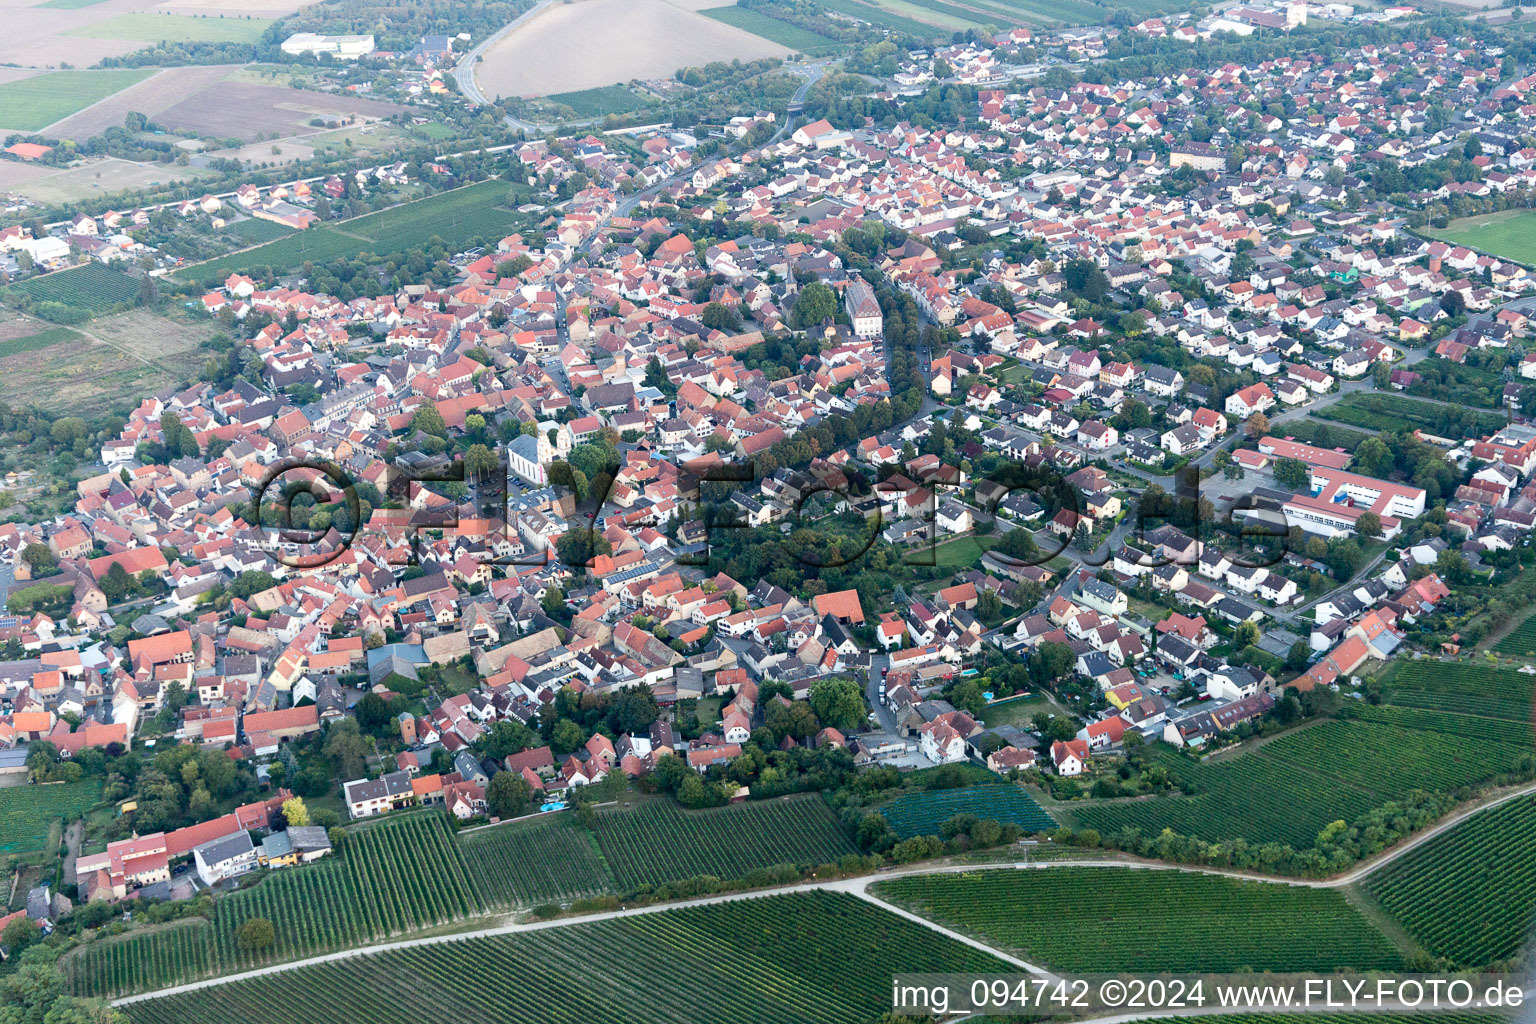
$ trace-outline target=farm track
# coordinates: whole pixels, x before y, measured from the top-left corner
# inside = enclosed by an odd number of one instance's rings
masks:
[[[515,922],[472,931],[408,940],[379,943],[117,999],[112,1004],[118,1006],[217,986],[232,982],[389,951],[491,936],[546,930],[587,923],[790,893],[821,890],[848,893],[920,923],[961,942],[1013,962],[1029,973],[1049,974],[1045,969],[1028,963],[899,909],[867,893],[868,887],[876,882],[905,876],[962,873],[992,870],[1048,870],[1055,867],[1103,867],[1150,871],[1168,870],[1319,889],[1345,888],[1439,836],[1471,816],[1536,792],[1536,781],[1488,797],[1453,814],[1432,827],[1331,879],[1305,879],[1268,876],[1231,870],[1128,859],[1067,860],[1058,862],[928,865],[826,882],[808,882],[779,888],[727,894],[686,901],[537,922]]]

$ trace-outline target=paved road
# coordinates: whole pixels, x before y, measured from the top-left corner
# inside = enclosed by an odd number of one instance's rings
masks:
[[[699,899],[536,922],[516,922],[467,932],[375,944],[114,1000],[114,1006],[183,993],[310,966],[402,949],[501,935],[540,931],[580,924],[799,892],[824,891],[849,893],[980,950],[996,955],[1029,973],[1050,974],[1045,970],[889,904],[869,894],[869,886],[887,879],[912,875],[966,873],[991,870],[1048,870],[1060,867],[1093,867],[1151,871],[1160,870],[1229,877],[1316,889],[1335,889],[1349,885],[1400,858],[1473,815],[1536,792],[1536,781],[1490,797],[1456,814],[1335,878],[1319,880],[1269,876],[1232,870],[1127,859],[1095,859],[1022,863],[922,865],[850,878],[806,882],[775,889],[717,895]]]

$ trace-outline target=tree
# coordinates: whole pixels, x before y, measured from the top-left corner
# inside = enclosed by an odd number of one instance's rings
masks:
[[[432,436],[447,437],[447,426],[439,410],[429,402],[419,407],[412,417],[412,428]]]
[[[1449,290],[1442,294],[1440,301],[1441,308],[1451,317],[1457,317],[1463,315],[1466,310],[1465,298],[1459,291]]]
[[[704,326],[715,330],[728,331],[738,331],[742,325],[741,317],[735,309],[717,301],[712,301],[706,305],[701,314],[701,322]]]
[[[1270,422],[1267,416],[1261,412],[1255,412],[1248,420],[1246,426],[1248,436],[1252,438],[1259,438],[1267,435],[1270,430]]]
[[[805,285],[800,291],[793,309],[792,318],[796,327],[805,329],[835,318],[837,307],[836,295],[829,286],[819,281],[814,281]]]
[[[1385,390],[1390,386],[1391,372],[1391,367],[1389,363],[1382,361],[1378,361],[1373,364],[1371,373],[1374,385],[1378,389]]]
[[[1237,626],[1235,637],[1237,644],[1245,647],[1256,645],[1261,638],[1261,633],[1257,625],[1250,621],[1244,621]]]
[[[128,1017],[99,999],[84,999],[65,995],[67,984],[57,965],[58,951],[50,946],[35,944],[18,954],[13,946],[7,972],[0,979],[0,1024],[128,1024]]]
[[[1298,640],[1289,648],[1285,661],[1285,667],[1291,671],[1299,672],[1306,667],[1311,651],[1305,640]]]
[[[345,780],[361,778],[369,747],[360,732],[358,722],[351,719],[344,719],[329,728],[323,747],[324,756],[331,761],[337,773]]]
[[[467,450],[464,457],[464,466],[466,474],[471,478],[477,478],[495,471],[500,465],[499,456],[484,444],[477,443],[470,446]]]
[[[849,679],[831,679],[819,681],[812,685],[809,694],[810,706],[822,723],[845,733],[857,728],[864,720],[866,707],[863,694],[858,684]]]
[[[244,952],[255,952],[270,948],[275,943],[275,932],[272,922],[266,918],[254,917],[242,923],[236,930],[237,945]]]
[[[282,816],[289,827],[297,826],[302,827],[310,824],[310,818],[308,810],[302,797],[295,796],[283,802],[282,807]]]
[[[54,554],[47,545],[40,543],[33,543],[25,546],[21,555],[31,568],[34,577],[45,575],[57,564]]]
[[[541,606],[545,613],[552,617],[559,615],[565,610],[565,595],[562,588],[551,586],[546,589],[541,601]]]
[[[1362,536],[1372,538],[1379,537],[1382,533],[1382,525],[1379,517],[1376,513],[1369,511],[1364,511],[1357,517],[1355,527],[1357,532]]]
[[[556,552],[561,562],[569,567],[577,569],[590,567],[596,557],[612,554],[612,546],[606,537],[592,529],[570,529],[556,539]]]
[[[507,819],[517,817],[528,808],[532,794],[532,789],[526,780],[519,774],[508,771],[502,771],[493,776],[486,791],[486,798],[490,813],[498,818]]]
[[[1288,489],[1298,491],[1308,488],[1310,480],[1310,470],[1305,462],[1293,458],[1281,458],[1275,464],[1273,472],[1277,482]]]
[[[22,916],[10,922],[0,934],[0,944],[6,948],[9,956],[14,956],[41,938],[41,930],[35,923],[26,917]]]
[[[365,732],[376,733],[393,719],[387,703],[378,693],[366,693],[358,702],[355,710],[357,723]]]
[[[1090,260],[1080,259],[1070,261],[1063,265],[1062,270],[1065,282],[1071,291],[1090,302],[1102,302],[1109,290],[1109,282],[1107,277],[1097,264]]]
[[[277,580],[269,573],[258,570],[249,570],[241,573],[230,586],[230,592],[233,596],[245,601],[255,594],[262,592],[276,586]]]

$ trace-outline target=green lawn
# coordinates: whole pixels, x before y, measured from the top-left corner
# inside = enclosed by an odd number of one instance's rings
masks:
[[[88,38],[129,40],[148,42],[256,42],[273,22],[269,19],[247,18],[214,18],[140,12],[122,14],[68,31],[66,35]]]
[[[941,567],[968,568],[976,565],[984,554],[998,542],[994,536],[973,537],[967,536],[939,544],[932,550],[933,564]],[[927,564],[928,554],[927,549],[921,547],[908,555],[908,561],[914,564]]]
[[[0,127],[23,131],[37,131],[142,80],[152,72],[145,69],[71,70],[52,72],[0,85]]]
[[[1526,264],[1536,265],[1536,212],[1525,210],[1511,210],[1488,215],[1481,215],[1452,221],[1445,229],[1428,229],[1425,233],[1433,237]]]
[[[1029,728],[1033,715],[1041,711],[1050,712],[1054,710],[1048,699],[1042,694],[1033,694],[1028,696],[1016,697],[989,705],[984,709],[981,717],[988,727],[1011,725],[1022,728]]]
[[[835,40],[790,23],[774,18],[755,10],[732,5],[703,10],[699,12],[705,16],[785,46],[794,51],[812,56],[827,55],[840,49],[842,44]]]

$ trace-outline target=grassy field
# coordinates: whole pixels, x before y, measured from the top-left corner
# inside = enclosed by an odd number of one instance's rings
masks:
[[[740,878],[751,871],[782,864],[815,865],[833,862],[845,855],[857,852],[826,803],[817,796],[802,796],[695,811],[684,810],[667,801],[649,801],[630,808],[598,812],[595,829],[597,844],[621,891],[706,875],[724,879]]]
[[[962,874],[910,876],[875,883],[874,895],[1046,967],[1079,972],[1138,971],[1181,972],[1381,970],[1401,969],[1403,959],[1392,943],[1338,892],[1180,872],[1105,868],[1053,867],[1047,870],[993,870]]]
[[[37,131],[142,80],[152,72],[141,69],[116,69],[88,70],[71,69],[56,71],[0,85],[0,128],[24,131]]]
[[[1505,416],[1494,413],[1482,413],[1457,406],[1446,406],[1394,394],[1372,394],[1356,393],[1317,411],[1316,416],[1375,431],[1398,431],[1417,428],[1442,436],[1457,437],[1490,434],[1502,428],[1507,421]]]
[[[1465,968],[1481,967],[1518,956],[1536,922],[1536,798],[1525,797],[1476,815],[1368,877],[1365,890],[1428,951]]]
[[[577,117],[600,117],[609,114],[623,114],[639,109],[645,105],[644,101],[632,91],[620,85],[607,86],[550,95],[543,98],[548,102],[570,107]]]
[[[57,841],[63,823],[78,818],[99,799],[100,787],[96,781],[65,784],[12,786],[0,788],[0,854],[23,855],[42,851]]]
[[[614,880],[590,835],[568,812],[526,823],[509,823],[459,836],[459,846],[486,900],[493,905],[528,907],[611,891]]]
[[[38,351],[65,343],[80,344],[85,340],[78,333],[68,328],[59,327],[45,330],[35,334],[0,341],[0,360],[16,355]]]
[[[824,56],[835,52],[843,46],[838,41],[757,11],[732,5],[699,11],[705,16],[742,29],[810,56]]]
[[[81,9],[105,2],[105,0],[48,0],[35,6],[40,9],[75,10]]]
[[[901,838],[919,835],[936,835],[944,821],[956,814],[972,814],[983,820],[990,819],[1005,824],[1017,824],[1027,832],[1040,832],[1056,827],[1056,822],[1023,790],[1013,783],[928,791],[903,795],[878,808]]]
[[[728,1021],[738,1024],[859,1024],[875,1020],[890,1007],[890,978],[893,972],[995,972],[1009,969],[1005,962],[846,894],[807,893],[766,897],[567,926],[557,932],[518,934],[454,941],[309,967],[124,1007],[136,1024],[418,1024],[425,1019],[446,1024],[588,1024],[621,1020],[631,1024]]]
[[[866,3],[859,0],[819,0],[820,6],[828,10],[862,20],[878,26],[924,39],[930,39],[942,34],[937,26],[904,16],[871,3]]]
[[[1492,255],[1536,266],[1536,212],[1525,210],[1510,210],[1451,221],[1445,229],[1426,229],[1425,234],[1454,244],[1467,246]]]
[[[64,35],[102,39],[120,39],[149,42],[226,42],[255,43],[273,22],[269,19],[224,17],[215,18],[139,12],[121,14],[68,31]]]
[[[463,247],[475,238],[495,243],[524,219],[505,206],[511,186],[506,182],[493,179],[367,215],[298,232],[257,247],[183,269],[175,277],[188,282],[219,281],[231,273],[264,266],[286,271],[308,261],[319,262],[371,252],[380,255],[419,249],[438,236],[451,248]]]

